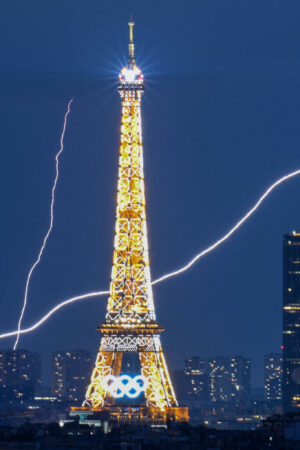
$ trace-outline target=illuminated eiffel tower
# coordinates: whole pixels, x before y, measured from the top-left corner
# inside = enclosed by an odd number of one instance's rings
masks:
[[[156,320],[151,283],[148,249],[145,204],[141,115],[141,100],[144,89],[144,80],[141,70],[135,65],[133,34],[134,23],[129,21],[129,64],[121,70],[118,87],[122,104],[121,139],[119,162],[118,187],[113,262],[110,290],[105,321],[98,329],[102,334],[101,342],[95,365],[87,391],[83,407],[71,409],[73,413],[79,412],[84,413],[106,412],[120,420],[135,420],[164,422],[169,419],[184,421],[188,420],[188,408],[178,406],[160,342],[160,334],[163,330]]]

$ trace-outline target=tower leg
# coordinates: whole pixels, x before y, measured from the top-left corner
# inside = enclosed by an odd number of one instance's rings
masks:
[[[149,406],[160,409],[162,411],[169,407],[177,406],[177,400],[170,379],[163,353],[161,347],[160,347],[158,352],[139,352],[139,355],[142,375],[147,379],[147,385],[145,395]]]
[[[84,403],[87,406],[91,406],[94,408],[102,407],[105,401],[106,404],[114,404],[114,398],[107,393],[103,386],[103,381],[106,376],[110,375],[119,376],[121,369],[123,352],[110,352],[102,351],[100,346],[95,365],[91,378],[91,380],[86,393],[86,399]]]

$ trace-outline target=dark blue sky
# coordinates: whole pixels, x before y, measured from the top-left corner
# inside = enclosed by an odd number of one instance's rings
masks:
[[[146,88],[143,104],[143,121],[149,242],[153,279],[180,266],[227,231],[250,207],[265,188],[281,175],[300,167],[300,1],[257,0],[157,1],[117,1],[105,2],[88,0],[12,1],[0,5],[0,199],[1,211],[0,234],[0,330],[7,331],[16,328],[28,270],[37,254],[49,220],[50,191],[54,175],[54,157],[58,147],[63,118],[69,97],[75,98],[68,124],[55,208],[55,227],[41,264],[32,279],[24,325],[30,325],[60,300],[85,292],[108,287],[111,269],[120,122],[120,101],[116,87],[117,74],[127,55],[127,23],[130,12],[134,13],[137,62],[145,72]],[[282,234],[300,227],[300,176],[279,188],[232,239],[203,259],[188,272],[153,288],[159,321],[167,328],[162,341],[170,366],[180,367],[185,357],[195,354],[202,356],[242,354],[253,359],[254,385],[262,385],[263,353],[280,350],[281,340],[282,273]],[[45,356],[58,349],[85,348],[96,352],[99,342],[96,326],[104,319],[105,297],[68,307],[36,332],[21,338],[20,346],[41,352]],[[1,348],[11,347],[14,341],[1,341]]]

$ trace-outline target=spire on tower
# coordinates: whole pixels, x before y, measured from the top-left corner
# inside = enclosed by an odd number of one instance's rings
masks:
[[[133,64],[134,64],[135,60],[134,59],[134,49],[133,34],[133,30],[134,24],[135,26],[131,15],[130,22],[128,23],[129,27],[129,47],[128,45],[129,51],[129,62]]]
[[[133,38],[133,28],[135,24],[131,16],[128,23],[129,27],[129,47],[128,45],[129,53],[129,58],[127,66],[123,67],[119,76],[118,88],[122,98],[124,93],[124,89],[127,90],[130,88],[131,92],[136,91],[134,92],[140,91],[141,94],[144,89],[144,82],[143,75],[140,69],[136,66],[135,61],[135,56],[134,52],[135,48]]]

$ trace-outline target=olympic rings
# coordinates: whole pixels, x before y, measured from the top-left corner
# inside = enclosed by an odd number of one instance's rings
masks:
[[[104,378],[102,384],[103,388],[108,392],[115,398],[121,398],[126,396],[130,398],[135,398],[140,395],[141,392],[145,391],[147,384],[147,379],[142,375],[138,375],[133,378],[128,375],[121,375],[120,377],[116,377],[113,375],[109,375]]]

